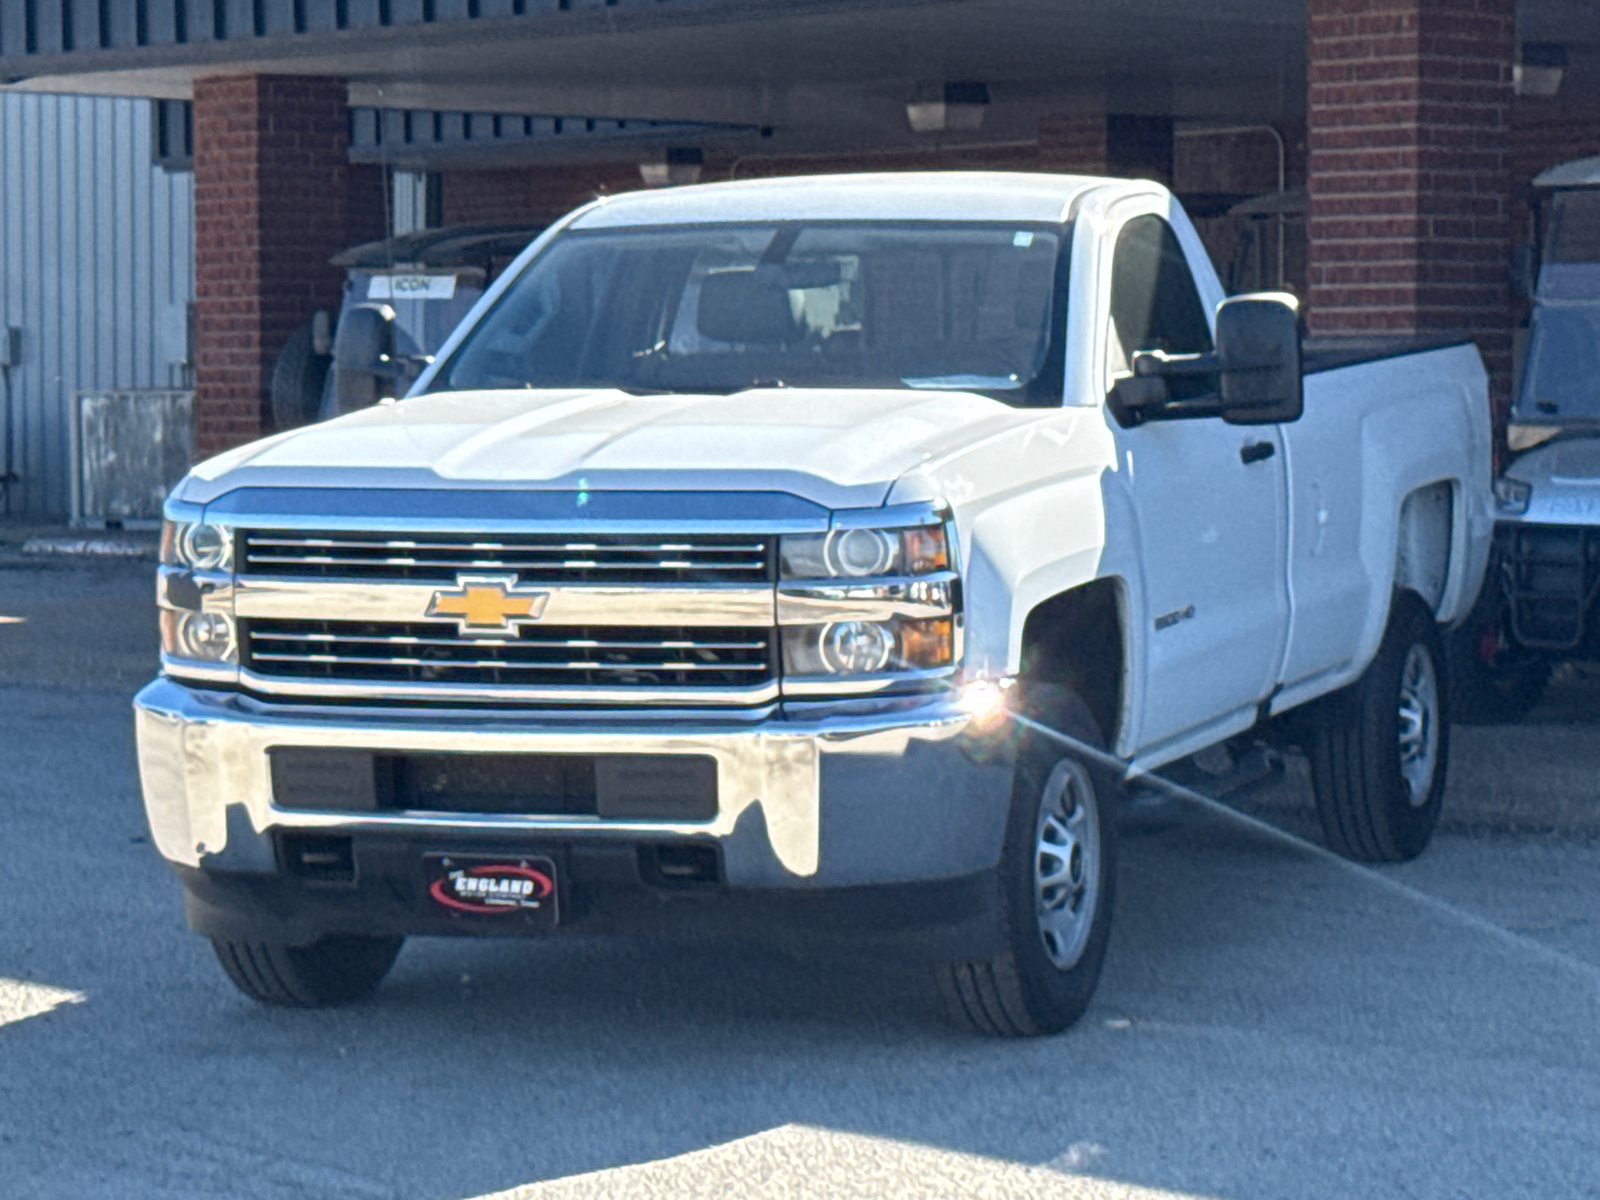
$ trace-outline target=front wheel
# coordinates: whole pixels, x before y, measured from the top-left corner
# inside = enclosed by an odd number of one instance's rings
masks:
[[[1007,832],[998,874],[1002,948],[993,959],[943,964],[939,979],[953,1016],[983,1033],[998,1036],[1033,1036],[1056,1033],[1076,1021],[1091,1001],[1100,974],[1112,920],[1115,872],[1114,820],[1110,807],[1116,779],[1090,756],[1044,733],[1028,729],[1018,747]],[[1028,706],[1032,719],[1080,744],[1098,749],[1103,743],[1098,728],[1081,698],[1063,688],[1035,688]]]
[[[390,970],[403,942],[399,937],[367,937],[330,935],[303,947],[274,943],[213,939],[213,947],[226,974],[241,991],[260,1003],[276,1006],[321,1007],[351,1002],[371,993]]]
[[[1317,807],[1328,845],[1343,855],[1363,862],[1400,861],[1418,856],[1431,840],[1442,805],[1448,747],[1449,711],[1441,642],[1431,611],[1414,595],[1397,596],[1389,627],[1376,656],[1362,677],[1343,694],[1333,698],[1321,714],[1311,740],[1310,766]]]

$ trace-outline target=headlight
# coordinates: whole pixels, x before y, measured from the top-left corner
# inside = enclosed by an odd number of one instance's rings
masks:
[[[1521,515],[1527,512],[1531,498],[1531,485],[1523,481],[1505,477],[1494,479],[1493,492],[1497,512],[1508,515]]]
[[[950,569],[951,559],[945,525],[932,525],[892,530],[864,528],[834,529],[825,534],[782,537],[780,544],[781,576],[785,579],[848,579],[925,574]]]
[[[237,641],[232,620],[224,614],[211,612],[162,609],[159,614],[162,653],[168,657],[199,662],[228,664],[237,663]]]
[[[162,565],[209,571],[231,571],[233,563],[233,541],[232,530],[224,526],[206,523],[168,521],[163,523],[159,559]]]
[[[843,621],[821,625],[791,626],[782,630],[785,676],[869,675],[874,673],[934,670],[953,666],[955,653],[954,617],[936,619],[873,621]]]
[[[163,523],[159,556],[161,565],[157,585],[160,643],[165,673],[214,680],[230,672],[218,668],[235,668],[239,660],[237,630],[232,616],[231,593],[234,533],[230,527],[202,522],[170,520]]]
[[[823,533],[781,537],[777,613],[782,645],[783,690],[793,696],[870,692],[886,687],[923,686],[919,673],[942,678],[956,666],[961,656],[961,594],[950,524],[922,517],[924,524],[843,525]]]
[[[884,624],[849,620],[824,627],[819,642],[819,656],[825,671],[837,674],[858,674],[881,670],[888,664],[895,647],[895,636]]]

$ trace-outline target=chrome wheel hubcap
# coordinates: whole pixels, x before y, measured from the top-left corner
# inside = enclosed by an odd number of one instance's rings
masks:
[[[1414,807],[1424,806],[1429,799],[1437,766],[1439,742],[1439,687],[1432,657],[1424,646],[1414,644],[1409,650],[1401,672],[1398,705],[1400,769],[1408,791],[1409,802]]]
[[[1041,800],[1035,838],[1034,877],[1038,927],[1047,954],[1056,968],[1070,969],[1080,960],[1088,941],[1098,901],[1100,844],[1097,804],[1092,782],[1082,766],[1068,759],[1058,763],[1047,780]]]

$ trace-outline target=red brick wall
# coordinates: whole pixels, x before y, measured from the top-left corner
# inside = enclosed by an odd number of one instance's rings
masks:
[[[1105,113],[1064,113],[1041,116],[1038,129],[1037,170],[1067,174],[1103,175],[1109,172],[1109,137]]]
[[[1008,171],[1042,170],[1040,152],[1036,145],[975,149],[942,149],[934,147],[837,155],[753,155],[735,159],[708,162],[705,179],[756,178],[844,173],[955,170],[985,170]]]
[[[1174,173],[1177,188],[1184,191],[1253,195],[1274,192],[1278,186],[1278,142],[1273,130],[1282,138],[1285,185],[1291,190],[1305,186],[1306,156],[1304,125],[1286,122],[1275,126],[1261,125],[1215,132],[1199,127],[1174,140]]]
[[[644,186],[637,166],[631,162],[587,165],[445,171],[441,180],[441,219],[445,225],[493,222],[552,221],[600,194],[630,191]]]
[[[1577,103],[1558,99],[1518,98],[1512,106],[1512,153],[1514,184],[1513,237],[1519,241],[1527,238],[1527,209],[1532,196],[1531,180],[1546,167],[1579,158],[1600,155],[1600,102]]]
[[[197,446],[207,454],[253,439],[262,432],[270,373],[278,351],[293,331],[318,307],[338,308],[343,273],[327,264],[330,256],[354,242],[383,235],[382,173],[379,168],[350,166],[347,157],[348,122],[343,81],[300,77],[232,76],[196,80],[194,88],[194,164],[196,261],[195,356]]]
[[[1318,335],[1355,336],[1456,333],[1475,337],[1490,366],[1498,406],[1508,398],[1511,325],[1508,279],[1511,185],[1510,114],[1514,0],[1308,0],[1309,278],[1311,332]]]

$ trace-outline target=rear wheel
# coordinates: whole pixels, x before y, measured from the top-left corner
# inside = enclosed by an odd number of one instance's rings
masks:
[[[1343,694],[1332,699],[1320,715],[1311,740],[1312,780],[1319,814],[1328,845],[1348,857],[1363,861],[1398,861],[1413,858],[1426,847],[1437,824],[1443,796],[1449,727],[1442,648],[1432,612],[1414,595],[1397,596],[1388,629],[1377,654],[1362,677]]]
[[[390,970],[401,947],[403,939],[331,935],[303,947],[274,943],[213,939],[212,945],[228,977],[242,992],[261,1003],[278,1006],[321,1007],[351,1002],[370,994]]]
[[[941,987],[954,1017],[983,1033],[999,1036],[1029,1036],[1056,1033],[1073,1023],[1088,1006],[1098,981],[1111,927],[1115,873],[1115,835],[1110,803],[1116,786],[1115,777],[1088,756],[1042,733],[1028,730],[1018,746],[1008,827],[998,875],[1002,949],[993,959],[944,964],[939,970]],[[1030,694],[1029,715],[1039,723],[1093,748],[1103,745],[1099,731],[1083,700],[1065,689],[1045,687]]]

